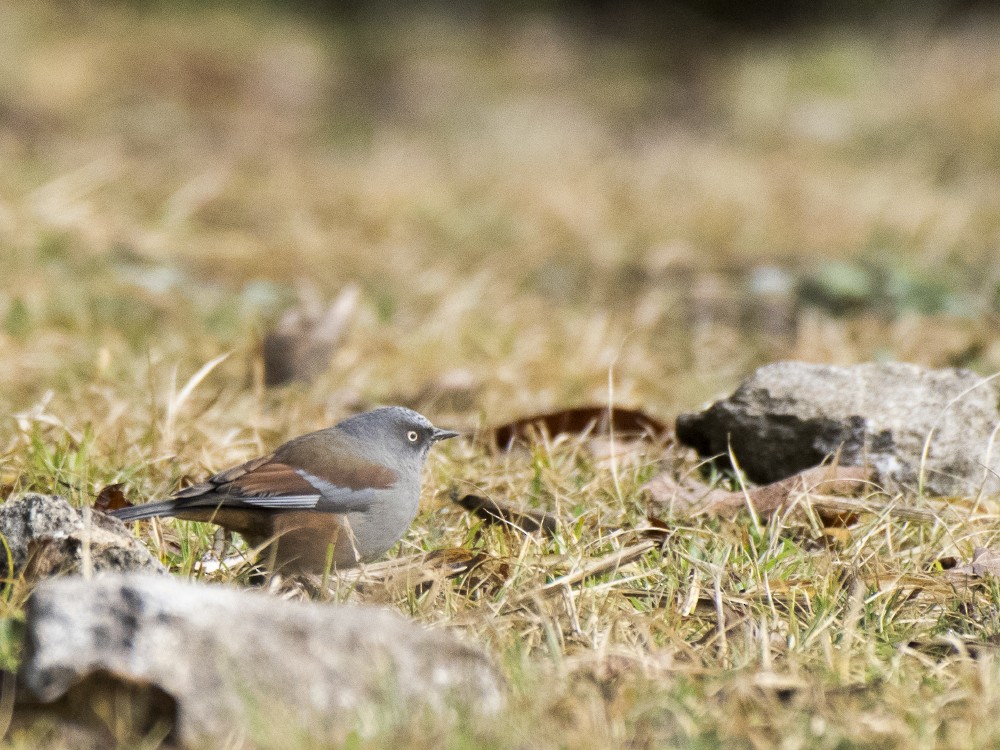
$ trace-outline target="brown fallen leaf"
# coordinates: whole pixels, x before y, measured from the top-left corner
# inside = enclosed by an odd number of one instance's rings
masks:
[[[968,576],[979,578],[990,576],[1000,578],[1000,551],[994,549],[982,547],[976,547],[973,552],[973,557],[970,563],[952,568],[948,573],[958,576]]]
[[[870,484],[873,475],[871,470],[861,467],[843,467],[834,465],[817,467],[805,470],[789,478],[742,492],[730,492],[716,499],[709,511],[717,515],[734,515],[741,509],[746,507],[748,497],[756,512],[765,516],[769,516],[783,509],[795,492],[809,492],[818,490],[824,494],[856,494]]]
[[[648,482],[644,487],[653,502],[672,509],[681,516],[691,516],[703,514],[732,517],[750,505],[759,516],[768,517],[784,508],[794,493],[820,491],[826,496],[836,494],[856,494],[871,484],[873,472],[863,467],[844,467],[833,465],[807,469],[791,477],[770,484],[734,492],[716,489],[701,492],[676,480],[667,472],[661,473]],[[853,504],[813,502],[817,512],[846,520],[853,513],[865,512],[866,508]]]
[[[642,488],[654,505],[679,517],[689,517],[697,515],[720,499],[730,494],[723,490],[707,487],[703,484],[693,481],[678,480],[667,470],[651,478]]]
[[[533,435],[543,432],[551,437],[563,434],[580,434],[590,431],[597,433],[606,433],[612,430],[619,436],[651,436],[658,439],[670,430],[663,422],[639,410],[619,408],[609,409],[605,406],[585,406],[522,418],[494,428],[491,432],[495,445],[502,449],[508,449],[517,441],[531,440]]]
[[[292,381],[310,381],[325,370],[353,318],[360,296],[360,288],[351,283],[343,289],[335,300],[324,308],[315,289],[307,285],[300,289],[301,305],[286,312],[274,329],[265,336],[263,343],[264,380],[266,385],[275,386]]]
[[[126,485],[123,483],[117,483],[103,487],[99,492],[94,503],[95,509],[106,513],[128,507],[135,505],[129,501],[126,496],[123,489]]]
[[[456,493],[452,495],[453,502],[481,519],[488,524],[502,524],[510,528],[526,533],[541,531],[551,537],[556,533],[561,519],[557,515],[536,509],[524,508],[505,500],[489,498],[470,494],[459,498]]]
[[[653,514],[647,514],[647,521],[649,525],[647,528],[637,530],[642,538],[656,539],[662,541],[668,537],[671,531],[672,527],[667,521]]]

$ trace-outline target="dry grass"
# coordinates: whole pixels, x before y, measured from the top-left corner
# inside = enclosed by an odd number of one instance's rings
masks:
[[[125,482],[134,501],[164,496],[183,478],[217,470],[374,403],[409,403],[443,424],[472,430],[541,409],[608,400],[610,370],[616,401],[667,418],[731,387],[754,365],[781,356],[844,362],[882,357],[1000,370],[993,332],[1000,282],[993,260],[1000,236],[1000,45],[995,25],[931,32],[919,28],[753,41],[687,61],[540,16],[494,26],[427,15],[342,26],[263,10],[203,9],[139,12],[135,8],[31,2],[0,6],[0,246],[4,263],[0,289],[0,480],[22,490],[58,491],[83,504],[104,484]],[[692,469],[692,457],[672,447],[626,443],[611,459],[606,441],[564,438],[503,455],[469,439],[437,448],[428,471],[424,509],[398,555],[462,546],[486,556],[473,572],[420,587],[335,587],[334,599],[378,601],[485,643],[497,654],[514,687],[511,710],[495,724],[445,729],[414,719],[350,747],[979,747],[998,743],[1000,588],[990,580],[959,584],[941,575],[939,560],[995,543],[1000,526],[989,513],[918,520],[871,514],[845,532],[790,516],[758,528],[751,520],[681,522],[652,542],[635,530],[649,526],[641,484],[662,467]],[[264,390],[257,351],[261,334],[293,300],[303,278],[329,297],[351,280],[364,290],[357,319],[326,374],[312,386]],[[775,301],[755,288],[762,266],[799,278],[842,278],[832,259],[868,273],[880,304],[843,319],[797,301],[784,285]],[[446,500],[453,487],[559,512],[566,520],[552,540],[482,525]],[[167,521],[149,543],[184,577],[215,543],[211,528]],[[182,386],[205,362],[228,351],[231,355],[179,404]],[[26,591],[15,586],[3,607],[16,620]],[[0,637],[5,661],[16,659],[12,627]],[[43,742],[38,732],[11,740],[19,748]],[[235,571],[209,577],[243,582]]]

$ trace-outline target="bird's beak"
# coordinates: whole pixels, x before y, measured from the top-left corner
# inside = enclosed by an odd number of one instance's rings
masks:
[[[456,437],[461,434],[458,432],[436,428],[435,427],[431,437],[433,442],[436,442]]]

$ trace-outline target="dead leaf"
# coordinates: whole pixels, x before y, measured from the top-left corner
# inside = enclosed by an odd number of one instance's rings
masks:
[[[642,537],[663,541],[667,538],[671,530],[671,525],[665,520],[652,514],[647,514],[647,520],[650,527],[643,529],[637,529],[640,533]]]
[[[510,528],[527,533],[541,531],[551,537],[556,533],[561,519],[557,515],[543,511],[521,507],[508,501],[468,494],[460,498],[454,493],[451,500],[464,509],[480,518],[488,524],[502,524]]]
[[[606,433],[612,430],[617,436],[630,437],[645,436],[662,437],[670,430],[664,423],[639,410],[619,408],[609,409],[605,406],[585,406],[522,418],[494,428],[491,432],[496,446],[502,449],[509,449],[515,441],[530,441],[533,435],[541,432],[551,437],[563,434],[580,434],[590,431],[597,433]]]
[[[794,493],[820,491],[826,496],[834,494],[856,494],[872,483],[872,471],[862,467],[844,467],[832,465],[807,469],[791,477],[766,485],[735,492],[713,489],[700,493],[690,486],[679,483],[666,471],[646,483],[645,488],[654,502],[684,516],[704,514],[731,517],[751,505],[759,516],[768,517],[784,508]],[[835,502],[824,503],[818,501],[813,503],[819,513],[842,519],[867,509],[858,505]]]
[[[654,505],[680,517],[688,517],[696,515],[731,493],[715,488],[709,488],[698,482],[676,480],[670,471],[664,471],[650,479],[642,488]]]
[[[732,492],[716,499],[708,511],[717,515],[734,515],[741,509],[746,507],[748,500],[758,514],[766,516],[772,515],[785,507],[794,492],[810,492],[818,489],[825,494],[852,494],[864,489],[872,479],[872,471],[862,467],[822,466],[806,470],[786,479],[742,492]]]
[[[861,512],[856,510],[839,509],[821,501],[813,503],[813,507],[823,524],[826,531],[832,532],[836,530],[843,530],[856,523],[859,519]]]
[[[103,487],[99,492],[94,503],[94,509],[107,513],[124,508],[131,507],[135,505],[129,501],[126,496],[123,489],[126,485],[123,483],[117,483]]]
[[[988,576],[1000,578],[1000,551],[989,548],[976,547],[973,552],[972,561],[964,565],[954,567],[949,573],[959,575],[965,575],[980,578]]]
[[[263,342],[264,379],[267,386],[275,386],[292,381],[310,381],[325,370],[353,318],[360,296],[360,288],[351,283],[343,289],[335,300],[324,308],[314,287],[304,284],[300,290],[300,305],[284,314],[275,329],[266,335]]]

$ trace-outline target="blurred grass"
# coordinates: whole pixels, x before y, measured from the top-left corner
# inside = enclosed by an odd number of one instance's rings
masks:
[[[996,332],[1000,285],[995,259],[1000,237],[1000,37],[997,24],[805,32],[677,51],[668,37],[659,48],[536,12],[504,21],[412,11],[348,23],[283,12],[280,7],[153,7],[37,2],[0,4],[0,359],[0,482],[89,502],[100,486],[124,481],[135,501],[164,496],[183,479],[227,466],[376,403],[407,402],[445,425],[473,429],[539,410],[607,400],[610,367],[617,401],[667,419],[729,388],[754,366],[781,356],[842,363],[877,358],[1000,370]],[[448,730],[417,722],[352,744],[461,747],[977,747],[994,743],[999,674],[989,646],[1000,631],[996,585],[950,591],[929,573],[941,558],[994,542],[1000,527],[982,519],[930,527],[886,518],[863,521],[839,547],[808,525],[784,520],[758,533],[751,525],[703,521],[675,526],[661,550],[528,608],[510,601],[627,544],[619,530],[647,524],[640,484],[663,466],[689,469],[689,455],[652,446],[628,446],[614,467],[601,443],[566,441],[500,456],[468,441],[433,456],[423,512],[399,554],[462,545],[490,554],[484,582],[446,582],[390,602],[423,621],[450,625],[495,648],[515,686],[513,707],[497,725]],[[313,385],[266,391],[261,384],[258,339],[294,300],[304,279],[328,297],[353,280],[364,290],[356,321],[326,374]],[[570,519],[551,542],[480,526],[443,500],[452,486],[556,510]],[[184,576],[215,543],[210,527],[167,522],[150,544]],[[205,362],[228,350],[232,354],[165,427],[176,390]],[[719,637],[716,605],[742,615],[738,631]],[[7,591],[6,623],[17,621],[26,590]],[[14,660],[14,626],[0,630],[4,664]]]

